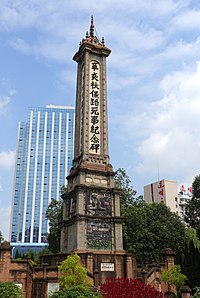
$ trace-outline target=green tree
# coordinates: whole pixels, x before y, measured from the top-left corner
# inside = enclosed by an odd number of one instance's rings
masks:
[[[198,237],[200,238],[200,175],[199,175],[197,176],[196,176],[192,184],[193,194],[193,196],[191,200],[189,200],[186,206],[185,215],[185,220],[189,227],[196,229]]]
[[[30,260],[32,264],[33,265],[37,264],[39,260],[39,254],[37,253],[33,250],[29,250],[29,251],[25,253],[20,253],[17,249],[15,255],[14,259],[20,260],[25,259],[30,259]]]
[[[59,267],[60,270],[62,274],[60,278],[60,282],[59,283],[62,289],[56,292],[51,295],[51,298],[62,298],[66,297],[69,298],[91,298],[100,297],[100,294],[94,293],[91,291],[90,287],[92,286],[92,282],[89,279],[87,275],[87,270],[81,263],[80,258],[76,253],[67,257],[67,259],[63,261]]]
[[[194,197],[199,198],[200,198],[200,175],[196,175],[198,176],[195,176],[195,178],[192,184],[192,192]]]
[[[167,283],[169,286],[170,287],[174,285],[177,289],[184,285],[185,282],[187,278],[184,274],[181,273],[181,269],[180,265],[176,265],[172,267],[164,270],[163,271],[161,274],[161,279],[162,281]]]
[[[196,286],[200,285],[200,269],[199,265],[200,263],[200,241],[197,235],[196,230],[191,228],[187,228],[186,231],[186,240],[184,246],[184,250],[183,252],[176,255],[176,263],[181,265],[182,272],[186,275],[188,279],[187,284],[190,288],[194,288]]]
[[[139,201],[143,198],[141,197],[137,198],[136,196],[135,198],[136,192],[131,185],[131,181],[124,168],[120,168],[116,171],[115,176],[115,187],[119,189],[121,189],[120,199],[122,212],[123,213],[124,208],[131,205],[135,202]]]
[[[148,263],[154,261],[161,261],[161,255],[163,249],[169,247],[175,251],[175,253],[182,252],[184,248],[185,234],[185,226],[177,215],[171,212],[167,206],[163,204],[148,204],[144,202],[139,202],[141,203],[136,203],[131,206],[127,206],[125,209],[124,214],[125,219],[123,228],[124,240],[124,245],[126,250],[134,254],[138,262],[143,264]]]
[[[63,208],[62,205],[62,200],[58,201],[54,199],[52,199],[52,200],[48,207],[46,211],[46,217],[49,221],[50,232],[49,233],[48,238],[49,248],[53,253],[57,253],[60,251],[60,247],[61,229],[59,223],[62,219]]]
[[[196,298],[200,298],[200,287],[196,287],[194,289],[195,291],[195,295],[192,297]]]
[[[161,261],[161,253],[164,248],[170,247],[177,253],[183,251],[185,238],[185,227],[178,216],[171,212],[169,208],[162,204],[148,204],[143,201],[141,197],[136,197],[136,192],[131,185],[130,179],[126,173],[125,169],[121,168],[117,170],[115,177],[115,187],[122,190],[120,198],[121,200],[121,208],[122,214],[125,220],[123,226],[124,246],[126,250],[134,254],[138,262],[143,263],[148,263],[154,261]]]
[[[190,201],[187,203],[185,213],[185,220],[189,227],[196,229],[199,238],[200,236],[200,198],[192,197]]]
[[[198,237],[197,232],[195,229],[191,228],[187,228],[186,231],[186,236],[188,245],[190,241],[193,242],[195,248],[197,248],[200,252],[200,241]]]
[[[0,282],[0,298],[22,298],[23,296],[22,291],[18,286],[11,282]]]
[[[15,255],[15,257],[13,258],[18,259],[22,259],[22,255],[21,254],[18,250],[17,248]]]
[[[87,275],[87,269],[83,266],[82,265],[80,261],[80,257],[75,253],[67,257],[67,259],[63,261],[59,267],[59,268],[62,273],[61,277],[60,278],[60,285],[64,288],[76,288],[80,289],[80,288],[84,289],[88,289],[91,285],[91,283]]]
[[[47,255],[51,255],[54,253],[48,248],[50,247],[47,247],[45,248],[39,252],[38,257]]]

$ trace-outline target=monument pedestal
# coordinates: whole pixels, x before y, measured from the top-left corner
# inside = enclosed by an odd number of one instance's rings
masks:
[[[123,251],[121,252],[115,252],[95,251],[91,252],[87,251],[80,251],[76,251],[81,258],[82,264],[87,268],[89,275],[93,278],[95,287],[99,286],[106,281],[107,278],[134,278],[134,274],[136,266],[135,261],[132,257],[133,256]]]

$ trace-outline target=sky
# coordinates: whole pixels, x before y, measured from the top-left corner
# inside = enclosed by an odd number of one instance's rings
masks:
[[[161,179],[174,180],[180,185],[190,186],[196,175],[200,174],[200,11],[200,1],[196,0],[103,0],[99,1],[81,0],[0,0],[0,165],[0,230],[6,240],[8,237],[13,183],[18,121],[27,121],[28,107],[44,107],[48,104],[63,105],[74,105],[75,101],[77,64],[72,59],[90,25],[90,16],[93,15],[96,33],[100,37],[105,36],[105,45],[113,51],[107,59],[107,79],[110,159],[115,171],[120,167],[125,168],[138,195],[143,194],[143,186]]]

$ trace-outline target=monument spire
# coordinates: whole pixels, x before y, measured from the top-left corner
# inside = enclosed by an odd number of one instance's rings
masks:
[[[104,45],[104,37],[100,43],[99,39],[94,35],[94,19],[91,15],[90,34],[86,33],[86,38],[82,40],[78,51],[73,58],[78,64],[78,78],[77,83],[76,106],[75,137],[73,170],[81,166],[85,166],[90,163],[90,167],[93,166],[101,168],[102,170],[106,170],[109,164],[108,145],[107,105],[106,67],[106,59],[112,51]]]
[[[94,25],[93,14],[91,17],[90,31],[90,36],[93,37],[94,37]]]

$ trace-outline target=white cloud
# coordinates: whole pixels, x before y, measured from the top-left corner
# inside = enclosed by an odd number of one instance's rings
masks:
[[[26,34],[26,41],[22,38],[12,36],[13,40],[9,41],[9,44],[16,49],[25,53],[30,53],[42,55],[42,56],[60,60],[65,60],[69,49],[72,43],[82,38],[85,30],[89,27],[89,20],[90,12],[94,13],[100,28],[105,28],[104,33],[107,39],[118,45],[121,53],[126,49],[137,51],[144,50],[151,50],[155,49],[163,43],[166,29],[171,16],[185,9],[189,2],[185,0],[183,5],[182,1],[165,0],[159,1],[144,1],[135,2],[128,0],[125,3],[120,0],[112,0],[110,1],[104,0],[97,6],[95,2],[89,1],[79,1],[81,0],[63,2],[62,0],[55,1],[49,0],[48,2],[42,1],[37,2],[33,0],[28,1],[22,0],[11,1],[3,0],[1,6],[0,18],[1,30],[6,28],[11,31],[18,29],[31,28],[36,30],[37,34],[33,35],[38,37],[32,43]],[[158,19],[163,21],[157,27]],[[166,16],[167,17],[166,24],[162,18]],[[83,24],[78,26],[80,20]],[[112,17],[112,13],[118,17]]]
[[[159,167],[160,172],[164,174],[164,178],[179,177],[185,181],[193,179],[195,175],[199,174],[200,168],[199,151],[200,153],[200,139],[199,141],[200,129],[199,121],[200,117],[200,66],[197,62],[196,70],[192,72],[177,72],[171,75],[166,76],[161,83],[161,87],[165,96],[160,100],[152,102],[144,114],[131,118],[136,131],[139,126],[145,135],[138,145],[137,151],[141,161],[137,164],[136,170],[141,173],[156,173]]]
[[[198,138],[199,131],[198,127],[200,95],[199,88],[199,70],[191,72],[185,65],[190,65],[190,69],[199,58],[200,48],[200,38],[192,32],[200,27],[200,10],[192,8],[192,1],[188,0],[148,0],[135,1],[129,0],[103,0],[96,5],[95,1],[87,0],[83,1],[77,0],[56,0],[41,1],[31,0],[2,0],[0,14],[0,31],[4,31],[5,43],[20,53],[32,55],[47,65],[50,72],[57,71],[54,86],[61,89],[75,84],[75,78],[71,71],[71,57],[78,48],[78,43],[88,28],[90,15],[93,13],[99,36],[105,35],[106,45],[112,49],[112,54],[108,60],[108,86],[112,103],[113,121],[120,130],[124,128],[122,117],[126,119],[129,126],[129,135],[134,133],[134,142],[129,146],[135,149],[135,142],[140,161],[136,169],[142,173],[153,171],[159,158],[160,167],[163,172],[170,173],[173,168],[174,173],[179,170],[187,174],[193,166],[196,172],[194,160],[197,156]],[[5,111],[11,101],[12,94],[0,96],[0,112]],[[119,137],[128,139],[124,131]],[[49,61],[59,62],[52,65]],[[191,167],[185,168],[190,161]],[[20,58],[23,63],[23,54]],[[189,153],[194,149],[194,154]]]
[[[200,11],[198,10],[188,10],[176,16],[171,22],[171,27],[176,28],[176,30],[195,30],[195,31],[200,29]]]
[[[123,1],[119,0],[112,0],[110,1],[102,0],[97,7],[96,3],[89,0],[84,1],[76,0],[67,2],[60,0],[39,1],[31,0],[30,1],[20,0],[13,1],[3,0],[1,7],[0,18],[1,30],[6,29],[14,34],[10,35],[7,42],[11,47],[24,54],[31,54],[41,61],[52,60],[62,63],[64,62],[66,68],[66,61],[71,61],[72,54],[78,49],[73,47],[84,35],[89,26],[89,22],[90,14],[94,13],[95,25],[102,31],[106,38],[110,43],[113,53],[109,59],[110,66],[114,71],[114,75],[110,74],[109,81],[113,91],[121,89],[130,90],[128,86],[138,86],[140,82],[143,86],[136,89],[143,96],[148,92],[148,88],[153,89],[149,85],[149,77],[160,72],[165,72],[171,61],[175,60],[179,67],[182,59],[186,57],[195,57],[199,55],[200,45],[197,41],[193,43],[185,43],[178,39],[174,41],[170,39],[174,32],[170,32],[169,27],[172,17],[176,18],[181,14],[187,13],[190,9],[189,5],[191,1],[172,1],[174,0],[149,1],[143,0],[134,2],[130,0]],[[34,30],[34,34],[28,35],[26,30],[16,31],[16,29]],[[148,78],[148,82],[142,83],[144,78]],[[116,85],[116,75],[119,83]]]
[[[68,46],[67,42],[66,42],[62,40],[48,39],[49,40],[43,39],[42,41],[38,41],[31,43],[29,43],[24,40],[20,38],[15,38],[13,39],[8,41],[8,45],[13,48],[17,51],[23,54],[29,54],[33,55],[38,58],[41,57],[50,60],[54,60],[63,62],[67,61],[67,56],[69,55]],[[59,43],[59,48],[58,46]]]
[[[45,28],[49,27],[53,28],[55,24],[60,25],[64,20],[66,23],[66,15],[71,20],[76,19],[78,15],[77,16],[79,10],[83,18],[83,14],[89,14],[93,13],[95,15],[104,13],[104,17],[113,13],[117,10],[118,12],[118,19],[124,12],[138,15],[138,14],[148,15],[148,17],[157,16],[162,17],[167,16],[177,10],[179,10],[187,6],[189,2],[188,0],[182,1],[165,0],[155,1],[154,0],[148,1],[144,0],[138,1],[126,0],[125,2],[120,0],[103,0],[96,5],[95,1],[88,0],[84,1],[77,0],[69,1],[57,0],[56,2],[53,0],[46,1],[24,0],[15,0],[14,2],[11,0],[1,0],[1,6],[0,17],[1,29],[11,29],[14,27],[21,28],[33,26],[38,27],[43,24]],[[61,29],[61,25],[57,27]]]
[[[34,6],[35,1],[17,0],[15,2],[8,0],[2,0],[1,3],[0,18],[1,30],[10,30],[13,28],[21,27],[22,28],[27,27],[25,28],[29,27],[35,23],[40,12],[39,8],[36,4],[36,2]]]
[[[10,96],[0,96],[0,113],[3,113],[10,102],[11,100]]]
[[[32,50],[30,45],[22,39],[20,38],[16,38],[14,39],[9,41],[8,44],[12,47],[18,51],[23,53],[26,54],[30,53]]]
[[[16,94],[16,90],[12,89],[8,92],[8,95],[0,95],[0,114],[2,114],[6,112],[9,105],[13,96]]]
[[[4,168],[8,168],[13,167],[15,160],[15,151],[14,151],[8,150],[10,151],[1,151],[0,154],[0,167]]]

